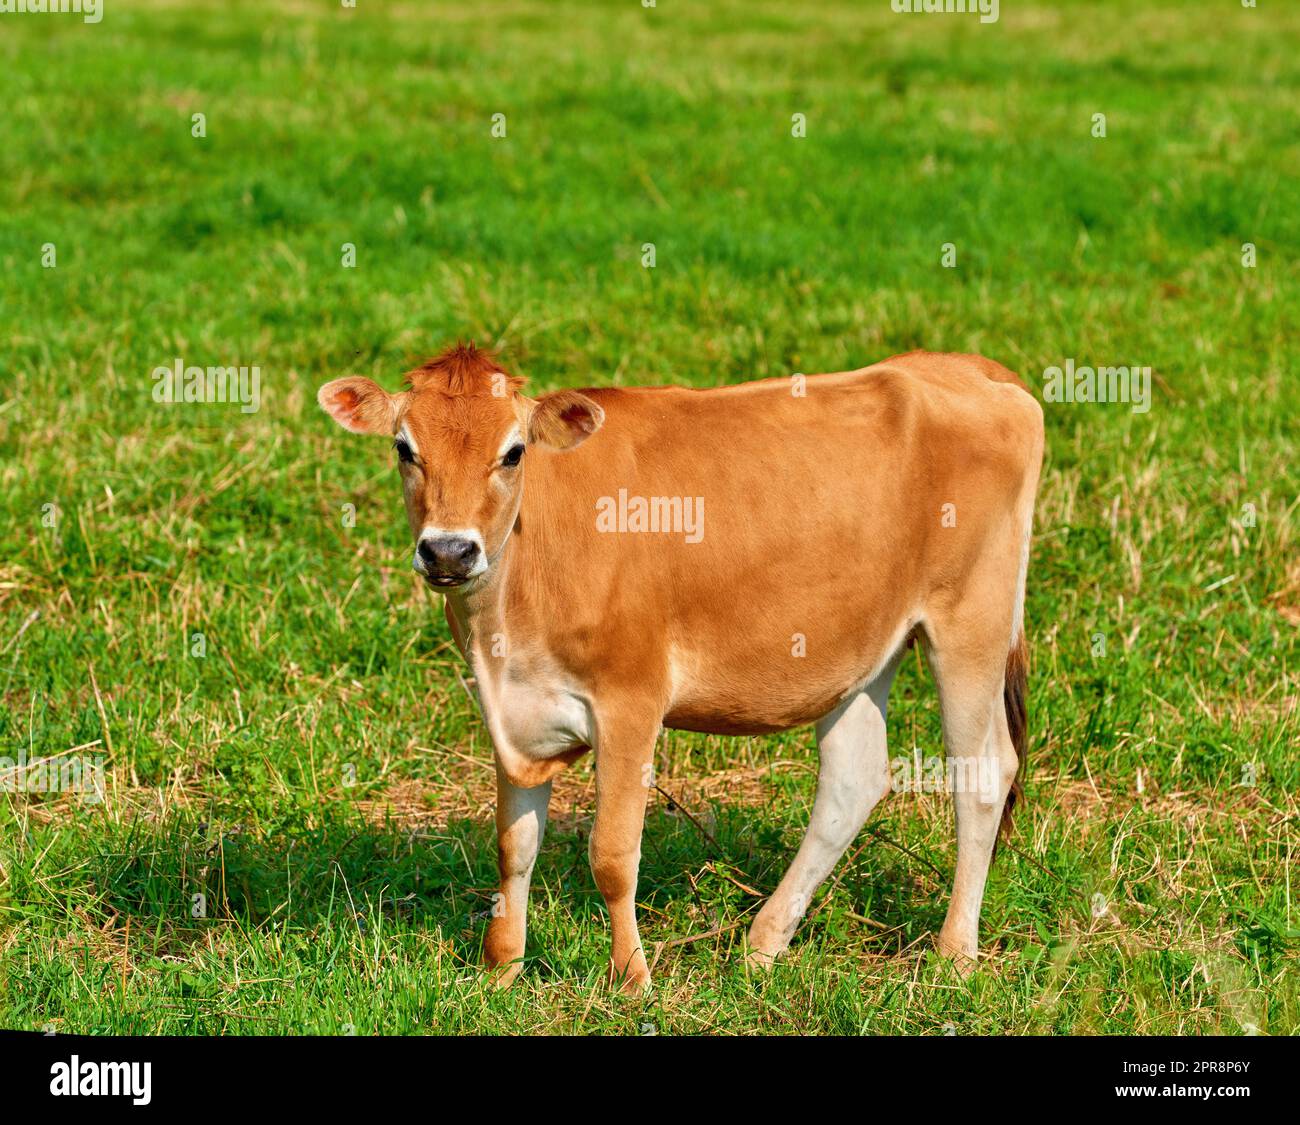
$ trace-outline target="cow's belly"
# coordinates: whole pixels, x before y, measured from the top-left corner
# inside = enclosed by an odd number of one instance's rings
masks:
[[[724,637],[742,637],[749,643],[731,644],[720,634],[711,645],[690,644],[673,649],[673,698],[663,725],[676,729],[727,735],[762,735],[817,722],[849,696],[880,676],[901,651],[916,624],[915,618],[907,614],[885,625],[847,625],[843,619],[805,626],[802,633],[781,622],[774,630],[745,631],[739,622]]]
[[[673,729],[711,734],[752,736],[774,733],[813,723],[829,712],[861,683],[862,676],[843,675],[835,680],[808,685],[786,684],[766,692],[729,690],[725,685],[700,684],[675,701],[664,719],[664,726]]]

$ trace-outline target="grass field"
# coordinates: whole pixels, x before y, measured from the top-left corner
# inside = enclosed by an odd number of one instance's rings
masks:
[[[892,14],[888,2],[548,3],[109,2],[99,25],[68,15],[0,15],[0,265],[0,755],[103,760],[103,795],[0,791],[0,1027],[131,1033],[1295,1033],[1300,1030],[1297,761],[1300,564],[1295,544],[1300,287],[1300,138],[1277,100],[1300,83],[1300,9],[1278,3],[1005,1],[1000,20]],[[1053,363],[1152,366],[1152,406],[1052,404],[1029,584],[1032,753],[1017,834],[996,862],[983,917],[984,965],[963,981],[930,948],[946,905],[954,853],[950,801],[942,794],[896,794],[879,808],[770,979],[746,977],[738,956],[746,923],[791,860],[809,813],[817,765],[810,731],[744,741],[666,733],[656,760],[660,786],[647,821],[639,903],[658,988],[642,1001],[606,992],[607,920],[585,862],[593,796],[589,761],[564,775],[534,882],[528,965],[514,990],[493,991],[477,967],[495,873],[491,747],[464,688],[438,600],[414,575],[391,451],[344,435],[315,407],[314,388],[337,374],[366,374],[395,389],[399,373],[457,336],[495,345],[532,387],[725,381],[856,367],[913,347],[985,352],[1038,386]],[[154,402],[152,371],[175,362],[260,367],[261,408]],[[927,671],[909,660],[891,699],[891,753],[939,752],[938,709]]]

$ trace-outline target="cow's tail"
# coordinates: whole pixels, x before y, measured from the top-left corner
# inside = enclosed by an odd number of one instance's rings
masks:
[[[1022,629],[1014,640],[1006,660],[1003,695],[1003,699],[1009,733],[1017,758],[1017,769],[1007,796],[1000,821],[1000,834],[1004,840],[1010,837],[1015,806],[1023,797],[1022,778],[1026,768],[1028,736],[1027,731],[1027,692],[1028,652],[1027,643]]]

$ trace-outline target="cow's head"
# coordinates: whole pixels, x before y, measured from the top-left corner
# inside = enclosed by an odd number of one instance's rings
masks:
[[[520,393],[521,380],[504,372],[491,354],[471,345],[452,348],[406,376],[407,390],[391,395],[368,378],[353,376],[332,381],[319,389],[318,402],[347,431],[393,437],[398,471],[402,481],[408,518],[416,544],[413,566],[431,585],[443,588],[470,587],[480,582],[498,559],[515,524],[522,499],[528,449],[537,444],[564,451],[575,446],[600,428],[604,412],[593,400],[573,391],[559,391],[531,400]]]

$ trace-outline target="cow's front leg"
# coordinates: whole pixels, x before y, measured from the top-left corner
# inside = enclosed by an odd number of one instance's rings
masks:
[[[619,985],[624,992],[637,993],[650,986],[649,969],[640,943],[636,915],[635,898],[646,804],[653,777],[653,752],[659,729],[658,721],[635,723],[625,719],[601,721],[596,749],[596,814],[588,852],[595,881],[605,901],[610,918],[612,938],[609,983]]]
[[[494,901],[484,947],[485,960],[493,969],[497,984],[510,984],[520,972],[525,947],[527,908],[530,879],[545,827],[551,790],[550,780],[533,788],[520,788],[510,782],[497,762],[497,804],[498,860],[500,890]]]

